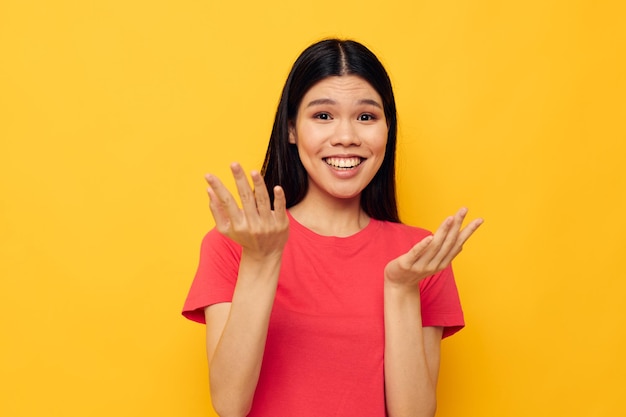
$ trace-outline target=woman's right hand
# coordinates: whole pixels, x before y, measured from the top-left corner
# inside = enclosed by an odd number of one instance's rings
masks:
[[[251,171],[251,177],[254,187],[253,192],[242,168],[239,163],[232,163],[231,168],[242,205],[241,209],[233,196],[216,176],[209,174],[205,176],[209,185],[208,192],[210,199],[210,208],[219,232],[241,245],[245,254],[261,261],[269,256],[280,256],[287,241],[289,220],[286,211],[286,202],[283,189],[279,186],[274,187],[274,210],[272,210],[269,195],[263,179],[259,172]]]
[[[253,190],[244,171],[238,163],[232,163],[231,168],[241,202],[241,207],[218,178],[210,174],[205,177],[209,185],[210,208],[219,232],[231,239],[243,248],[232,302],[216,303],[204,309],[207,326],[207,347],[212,403],[221,415],[247,415],[251,407],[260,373],[270,319],[279,277],[283,251],[288,238],[289,224],[284,193],[280,186],[274,188],[274,210],[272,210],[269,195],[263,179],[259,172],[251,172]]]

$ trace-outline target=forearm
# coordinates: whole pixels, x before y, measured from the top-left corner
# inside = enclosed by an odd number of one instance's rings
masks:
[[[390,284],[386,282],[384,292],[385,354],[384,358],[385,374],[385,388],[387,409],[390,417],[431,417],[435,415],[436,407],[436,377],[438,370],[438,357],[434,366],[432,357],[429,365],[425,347],[424,330],[422,325],[419,287],[408,288]]]
[[[261,368],[270,317],[275,296],[280,268],[280,257],[259,261],[248,258],[244,253],[241,260],[237,284],[234,292],[229,315],[213,354],[209,353],[209,366],[211,393],[214,406],[222,417],[237,416],[245,416],[251,407]]]

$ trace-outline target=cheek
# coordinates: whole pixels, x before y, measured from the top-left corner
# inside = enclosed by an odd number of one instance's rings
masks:
[[[388,136],[388,131],[385,129],[381,129],[371,136],[370,141],[371,147],[373,151],[377,153],[381,153],[384,155],[386,149]]]
[[[387,147],[388,132],[386,130],[377,136],[375,140],[371,143],[370,148],[373,155],[375,155],[375,172],[378,172],[384,161],[386,153]]]
[[[297,131],[297,143],[299,151],[313,152],[322,140],[323,135],[319,128],[306,124],[299,127]]]

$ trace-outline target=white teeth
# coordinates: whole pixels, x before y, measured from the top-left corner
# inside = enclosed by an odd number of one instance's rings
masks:
[[[329,158],[325,158],[325,162],[330,165],[336,168],[340,168],[347,169],[353,168],[357,166],[362,162],[361,158],[356,157],[344,158],[331,157]]]

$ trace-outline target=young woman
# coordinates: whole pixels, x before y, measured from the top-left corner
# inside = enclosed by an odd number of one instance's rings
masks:
[[[434,234],[400,223],[397,212],[395,185],[396,111],[391,82],[381,63],[365,46],[353,41],[330,39],[311,45],[297,59],[284,86],[262,171],[250,173],[253,188],[239,164],[231,165],[242,207],[216,176],[208,175],[210,207],[216,226],[203,240],[200,263],[182,313],[188,318],[207,324],[207,350],[212,403],[219,416],[308,417],[373,417],[434,416],[441,339],[456,332],[465,324],[450,263],[483,220],[477,219],[462,228],[466,208],[447,218]]]

